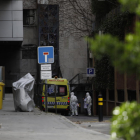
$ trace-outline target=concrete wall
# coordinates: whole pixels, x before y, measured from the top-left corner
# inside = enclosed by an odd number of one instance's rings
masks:
[[[62,1],[60,0],[61,2],[55,0],[48,4],[59,4],[60,9],[59,10],[59,52],[60,66],[62,73],[63,77],[68,79],[69,80],[79,73],[84,73],[86,72],[87,62],[87,44],[83,38],[79,36],[83,33],[81,32],[77,33],[77,31],[70,23],[66,16],[66,14],[68,10],[67,2],[66,1]],[[34,44],[38,46],[38,31],[37,24],[33,26],[23,26],[22,13],[22,0],[0,0],[0,39],[1,41],[1,37],[11,40],[23,40],[22,46],[23,45],[30,44]],[[12,49],[12,48],[9,50],[10,55],[6,55],[7,53],[7,49],[2,51],[1,52],[2,55],[0,57],[2,57],[3,61],[0,61],[0,66],[5,66],[6,74],[6,85],[7,87],[11,87],[13,82],[17,80],[29,72],[36,77],[37,73],[36,65],[38,60],[34,59],[23,59],[22,56],[22,51],[20,47],[21,46],[17,44],[16,49]],[[24,9],[36,9],[37,5],[36,0],[23,0]],[[42,0],[39,2],[46,4],[48,3],[48,1]],[[14,47],[14,45],[12,46],[10,43],[10,47]],[[54,2],[59,2],[57,3]]]
[[[22,41],[23,39],[23,5],[22,0],[1,0],[0,3],[0,41]]]
[[[73,78],[76,74],[81,73],[86,73],[87,61],[87,47],[86,43],[83,38],[82,38],[78,40],[76,40],[74,36],[70,35],[72,36],[61,38],[60,37],[61,42],[58,44],[60,45],[59,50],[60,66],[62,73],[63,77],[67,78],[69,80]]]
[[[69,80],[73,78],[76,74],[81,73],[86,73],[87,63],[87,44],[85,40],[84,41],[84,36],[88,35],[87,31],[86,33],[85,31],[84,33],[79,30],[76,30],[70,21],[72,19],[68,19],[68,14],[73,15],[74,20],[80,16],[72,10],[68,10],[72,8],[68,1],[62,0],[37,0],[37,3],[40,4],[58,4],[59,6],[59,54],[60,68],[62,72],[63,77],[68,79]],[[27,43],[31,41],[31,39],[29,39],[31,36],[28,37],[28,32],[32,30],[30,28],[26,29],[24,26],[24,32],[26,35],[24,34],[24,39],[23,44]],[[27,5],[32,5],[30,4],[32,1],[23,0],[26,1],[26,7],[24,5],[24,8],[25,10],[27,6],[29,8]]]
[[[27,44],[34,44],[38,45],[38,30],[37,26],[28,26],[27,28],[25,25],[23,29],[24,37],[22,45]]]
[[[81,30],[76,29],[75,26],[76,25],[80,26],[81,29],[84,29],[77,19],[79,18],[79,16],[74,10],[69,2],[70,1],[60,0],[49,0],[49,4],[58,4],[59,6],[59,54],[60,68],[62,72],[63,77],[69,79],[67,80],[71,80],[76,74],[81,73],[86,73],[87,63],[87,44],[84,38],[85,36],[89,34],[88,32],[84,32]],[[72,24],[72,20],[73,22],[75,25]],[[83,18],[81,17],[80,17],[81,19]],[[83,2],[85,3],[84,0]]]
[[[37,7],[37,0],[23,0],[23,9],[36,9]]]
[[[24,8],[27,9],[35,9],[37,4],[35,0],[24,1],[20,0],[0,0],[0,41],[7,41],[3,43],[0,42],[1,51],[0,52],[0,64],[1,66],[5,66],[5,75],[6,83],[5,81],[6,92],[11,92],[12,83],[18,80],[23,76],[28,73],[30,73],[36,77],[37,70],[36,66],[37,62],[37,59],[23,59],[22,56],[22,50],[21,45],[32,44],[38,45],[38,32],[37,25],[33,26],[29,26],[23,27],[23,1],[24,3]],[[21,43],[23,40],[22,44]]]
[[[23,33],[24,37],[23,40],[22,45],[34,44],[34,45],[38,46],[38,32],[37,21],[38,23],[37,18],[37,16],[35,16],[36,18],[35,24],[33,25],[24,25],[23,28]],[[33,77],[34,75],[35,80],[37,77],[37,58],[35,59],[23,59],[22,56],[22,51],[20,51],[20,77],[24,76],[25,74],[30,73]],[[37,0],[23,0],[23,9],[34,9],[36,13],[37,4]]]

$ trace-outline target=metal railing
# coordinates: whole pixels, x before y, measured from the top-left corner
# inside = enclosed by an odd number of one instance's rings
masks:
[[[34,102],[36,106],[37,107],[41,110],[43,110],[42,105],[42,95],[43,87],[43,83],[35,83],[34,88]]]
[[[47,86],[49,86],[45,83],[35,83],[34,88],[34,100],[35,104],[39,109],[44,111],[47,112],[48,112],[48,99]],[[55,113],[57,113],[57,108],[56,93],[56,86],[54,92],[55,90],[55,96],[49,96],[55,98]],[[43,108],[42,101],[44,97],[45,99],[45,110],[43,110]],[[42,94],[43,92],[44,94],[45,95]]]
[[[69,82],[71,84],[83,84],[87,82],[87,78],[86,73],[80,73],[78,74],[72,78]]]

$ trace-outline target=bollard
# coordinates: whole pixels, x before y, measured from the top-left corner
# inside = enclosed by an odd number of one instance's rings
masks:
[[[99,122],[103,121],[103,98],[101,94],[99,94],[98,97],[98,110]]]

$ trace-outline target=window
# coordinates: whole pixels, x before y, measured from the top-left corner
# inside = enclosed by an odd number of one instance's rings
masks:
[[[115,99],[114,94],[114,90],[109,90],[109,99],[110,101],[114,101]]]
[[[124,102],[124,90],[117,90],[118,100],[118,102]]]
[[[67,86],[65,85],[56,85],[56,96],[66,96],[67,94]],[[53,85],[47,85],[47,92],[48,96],[55,96],[55,86]]]
[[[124,102],[124,90],[117,90],[118,100],[118,102]]]
[[[136,101],[136,91],[134,90],[127,90],[128,94],[128,101]]]
[[[64,97],[65,93],[65,87],[59,87],[59,95],[63,95]]]
[[[23,25],[35,25],[35,17],[36,13],[35,15],[35,10],[25,9],[27,10],[23,10]]]

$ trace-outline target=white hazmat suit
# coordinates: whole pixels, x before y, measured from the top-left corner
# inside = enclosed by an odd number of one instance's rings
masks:
[[[92,100],[90,95],[88,91],[86,94],[86,98],[87,110],[89,116],[91,116],[91,110]]]
[[[76,117],[78,115],[77,110],[77,102],[78,102],[77,98],[74,94],[74,92],[71,92],[70,103],[70,107],[72,112],[72,116],[73,116],[75,112]]]

